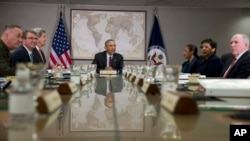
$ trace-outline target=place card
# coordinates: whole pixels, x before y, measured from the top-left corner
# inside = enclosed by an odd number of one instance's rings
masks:
[[[139,85],[141,88],[143,84],[143,78],[136,77],[135,82],[134,80],[134,84]]]
[[[105,75],[116,75],[117,73],[117,71],[115,70],[100,70],[100,74]]]
[[[196,101],[187,93],[183,92],[178,92],[168,91],[164,94],[162,94],[162,99],[160,103],[162,106],[170,112],[172,113],[187,114],[194,114],[198,113],[198,110]]]
[[[62,101],[58,92],[56,91],[57,90],[53,91],[49,93],[43,94],[40,96],[39,96],[37,100],[38,104],[37,109],[39,113],[51,113],[57,109],[58,107],[62,105]]]
[[[145,94],[160,94],[160,91],[157,85],[153,83],[143,83],[143,87],[142,85],[141,89]]]
[[[68,82],[66,83],[61,83],[58,88],[59,89],[57,89],[60,94],[71,94],[75,93],[78,89],[77,85],[73,82]]]
[[[127,78],[127,74],[129,73],[125,72],[124,73],[125,78]]]
[[[128,73],[127,78],[128,79],[131,77],[132,73]]]
[[[91,81],[93,78],[91,73],[89,72],[87,75],[87,80]]]
[[[135,75],[131,75],[129,79],[130,82],[134,82],[136,78],[136,76]]]
[[[200,76],[200,74],[193,74],[188,76],[189,83],[198,83],[198,79]]]
[[[84,78],[80,78],[80,85],[85,85],[87,82]]]

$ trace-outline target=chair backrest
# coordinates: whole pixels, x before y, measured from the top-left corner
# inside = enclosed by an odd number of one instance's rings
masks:
[[[234,56],[233,55],[232,53],[226,53],[221,56],[221,61],[222,59],[223,64],[229,59]]]

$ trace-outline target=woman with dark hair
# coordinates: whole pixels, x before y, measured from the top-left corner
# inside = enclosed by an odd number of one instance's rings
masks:
[[[191,44],[187,44],[184,48],[184,50],[183,55],[185,59],[187,59],[187,61],[185,61],[182,65],[182,73],[197,73],[197,69],[200,61],[199,62],[199,58],[197,54],[197,47],[195,45]]]
[[[221,59],[214,54],[216,54],[217,44],[216,42],[211,39],[205,39],[201,41],[201,47],[202,59],[199,66],[198,67],[198,73],[203,74],[201,75],[206,75],[206,77],[219,77],[221,73],[223,66]]]

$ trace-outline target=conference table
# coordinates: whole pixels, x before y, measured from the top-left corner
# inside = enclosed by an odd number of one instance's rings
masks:
[[[141,91],[139,86],[133,83],[123,76],[118,76],[110,78],[98,76],[83,85],[79,85],[77,93],[60,95],[62,99],[63,103],[57,110],[49,114],[39,114],[35,121],[21,123],[10,123],[8,109],[0,108],[0,141],[81,141],[155,141],[215,141],[228,141],[230,137],[229,128],[231,124],[249,124],[250,121],[245,120],[232,119],[229,115],[235,112],[234,111],[200,110],[198,114],[173,114],[160,105],[161,94],[146,94]],[[0,99],[1,106],[8,103],[8,97]],[[107,100],[110,100],[107,93],[111,92],[111,106],[106,104]],[[43,92],[48,92],[52,89],[44,89]]]

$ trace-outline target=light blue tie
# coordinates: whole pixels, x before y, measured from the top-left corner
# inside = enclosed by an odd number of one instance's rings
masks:
[[[33,53],[30,54],[30,59],[33,64]]]

